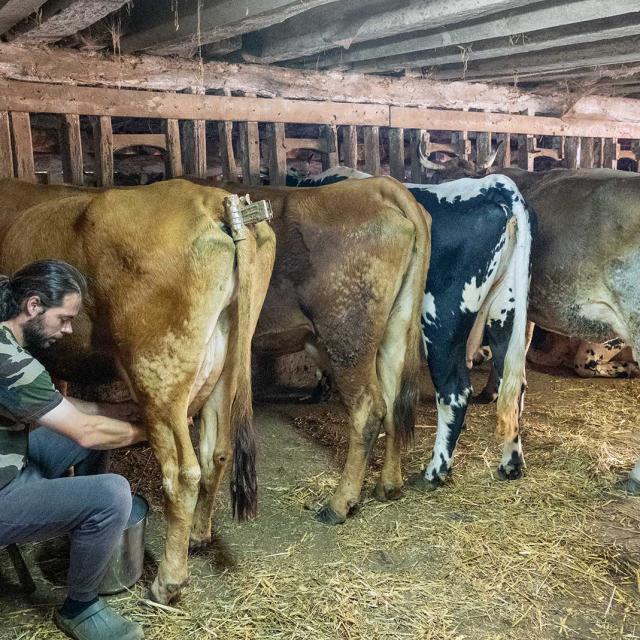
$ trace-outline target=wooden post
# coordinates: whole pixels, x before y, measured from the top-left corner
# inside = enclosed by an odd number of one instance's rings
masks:
[[[287,165],[285,138],[285,127],[284,123],[267,123],[267,129],[268,137],[267,141],[268,147],[269,169],[269,180],[271,185],[282,185],[286,184]]]
[[[525,135],[519,134],[517,137],[517,162],[519,167],[528,171],[533,171],[534,167],[534,155],[531,153],[534,149],[534,137],[531,135]],[[531,116],[535,115],[531,109],[528,109],[524,114]]]
[[[423,129],[412,129],[410,132],[410,161],[411,165],[410,172],[410,178],[412,183],[422,183],[424,173],[423,168],[419,161],[418,151],[423,135],[426,136],[427,144],[429,140],[429,132]]]
[[[257,122],[239,122],[239,137],[242,168],[242,183],[250,185],[258,185],[260,182],[260,156],[259,133]]]
[[[165,174],[165,178],[176,178],[183,175],[182,154],[181,150],[179,121],[176,119],[167,119],[163,121],[163,129],[166,139]]]
[[[223,179],[229,181],[236,181],[238,176],[234,150],[233,145],[233,121],[219,121],[218,126],[220,151]],[[224,95],[230,98],[231,94],[229,89],[224,89]]]
[[[613,169],[617,169],[617,140],[614,138],[605,138],[603,145],[603,168]]]
[[[325,151],[322,155],[322,169],[324,171],[339,164],[338,155],[337,129],[335,125],[324,125],[321,134],[325,142]]]
[[[96,177],[97,185],[105,187],[113,185],[113,135],[112,130],[111,117],[107,116],[100,116],[92,119],[94,150],[94,172]]]
[[[355,125],[347,125],[342,127],[342,163],[346,166],[357,169],[357,129]]]
[[[491,133],[487,132],[478,132],[476,135],[476,166],[483,167],[492,152],[491,141]]]
[[[496,158],[495,166],[501,168],[507,168],[511,166],[511,135],[507,133],[503,134],[498,134],[496,138],[497,145],[499,145],[500,149]]]
[[[76,185],[84,185],[83,162],[81,140],[80,119],[77,114],[64,114],[62,118],[60,134],[60,144],[63,173],[63,182]]]
[[[380,175],[380,158],[379,135],[379,126],[366,126],[364,129],[364,148],[365,172],[375,176]]]
[[[13,141],[13,154],[15,165],[15,177],[33,182],[36,182],[32,143],[32,139],[29,113],[23,112],[11,112],[10,116]]]
[[[564,148],[567,164],[567,168],[572,169],[578,168],[578,164],[580,147],[580,137],[567,136],[565,137]]]
[[[593,166],[596,168],[603,168],[603,156],[604,138],[599,137],[593,139]]]
[[[13,155],[12,151],[9,113],[6,111],[0,111],[0,178],[13,177]]]
[[[592,168],[594,165],[594,139],[589,137],[580,137],[580,168]]]
[[[451,135],[451,142],[456,152],[459,157],[468,160],[470,156],[471,148],[471,142],[468,137],[468,131],[465,130],[461,131],[454,131]],[[465,112],[469,109],[465,107],[461,110]]]
[[[202,179],[206,178],[207,163],[206,158],[206,121],[201,119],[195,120],[184,120],[182,123],[182,145],[181,145],[184,169],[184,175],[197,177]],[[204,95],[205,91],[203,87],[189,87],[184,93],[199,95]]]
[[[404,137],[404,129],[400,128],[389,128],[389,153],[390,175],[403,183],[405,180],[405,160]]]

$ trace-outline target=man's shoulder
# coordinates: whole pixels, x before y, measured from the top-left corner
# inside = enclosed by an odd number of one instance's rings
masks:
[[[9,387],[14,388],[31,384],[43,375],[48,376],[43,365],[30,354],[15,342],[4,327],[0,327],[0,387],[5,388]]]

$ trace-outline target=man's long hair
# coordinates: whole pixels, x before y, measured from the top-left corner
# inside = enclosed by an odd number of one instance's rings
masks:
[[[24,266],[11,276],[0,275],[0,321],[9,320],[19,315],[24,301],[33,296],[37,296],[45,309],[61,306],[66,295],[75,293],[84,298],[87,292],[87,282],[85,276],[73,266],[63,261],[50,259],[35,261]]]

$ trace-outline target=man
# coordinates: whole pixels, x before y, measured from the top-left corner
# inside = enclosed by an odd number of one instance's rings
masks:
[[[45,260],[26,265],[11,277],[0,276],[0,545],[45,539],[69,533],[71,542],[67,598],[53,616],[57,626],[76,640],[134,640],[144,637],[140,625],[124,618],[97,597],[97,590],[112,554],[126,525],[131,509],[131,494],[128,481],[121,476],[105,473],[107,450],[146,440],[144,430],[138,425],[106,416],[106,406],[66,398],[57,391],[45,369],[29,352],[35,348],[45,348],[72,332],[72,321],[79,312],[86,289],[85,277],[72,266],[61,261]],[[61,477],[71,465],[75,471],[73,477]],[[115,406],[109,413],[116,416]]]

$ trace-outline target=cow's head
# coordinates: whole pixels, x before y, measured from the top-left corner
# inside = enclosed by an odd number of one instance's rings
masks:
[[[422,166],[431,173],[428,179],[428,183],[437,184],[467,177],[481,177],[487,174],[488,170],[493,164],[504,142],[501,142],[485,161],[479,164],[473,161],[467,160],[458,156],[454,156],[443,162],[430,161],[428,157],[427,141],[424,135],[418,148],[419,160]]]

